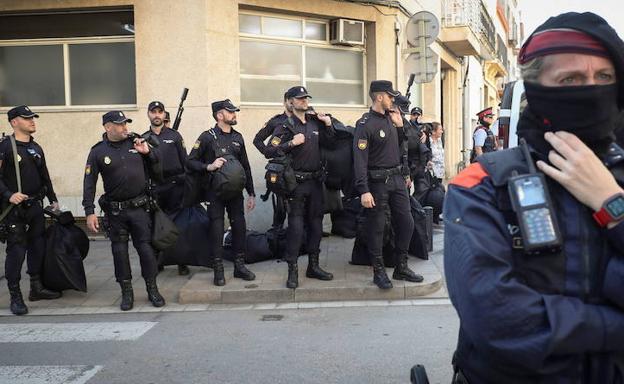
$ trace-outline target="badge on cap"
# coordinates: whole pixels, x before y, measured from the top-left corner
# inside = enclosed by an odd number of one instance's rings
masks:
[[[91,173],[91,165],[89,164],[87,164],[85,168],[85,175],[90,175]]]
[[[303,87],[301,87],[300,90],[300,92],[304,93],[305,91]]]
[[[384,138],[386,135],[384,131],[382,130],[379,131],[379,136],[382,138]]]
[[[119,116],[123,117],[124,116],[122,112],[119,112]]]
[[[359,139],[358,142],[358,148],[361,150],[365,150],[367,147],[367,140],[365,139]]]
[[[111,158],[107,156],[104,159],[104,163],[107,165],[111,164]]]

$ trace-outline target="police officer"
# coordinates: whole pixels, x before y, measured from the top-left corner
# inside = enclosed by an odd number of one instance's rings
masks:
[[[152,219],[149,210],[149,199],[146,191],[150,177],[148,173],[151,167],[159,162],[158,156],[142,138],[129,136],[127,123],[133,122],[120,111],[109,111],[101,117],[105,132],[102,140],[92,147],[86,162],[82,203],[85,210],[87,228],[94,232],[100,230],[94,203],[98,174],[102,175],[105,193],[99,200],[100,205],[105,214],[105,228],[111,241],[111,246],[114,262],[116,280],[120,284],[122,295],[121,310],[126,311],[132,309],[134,302],[131,271],[128,250],[129,235],[140,258],[142,276],[145,281],[149,301],[156,307],[165,306],[165,301],[159,292],[156,284],[157,262],[154,249],[151,244]]]
[[[613,144],[618,115],[624,107],[624,43],[604,19],[592,13],[570,13],[549,18],[525,42],[518,57],[528,105],[521,114],[517,132],[528,144],[526,157],[519,148],[486,153],[450,182],[445,203],[445,233],[444,258],[447,284],[451,300],[459,314],[460,324],[458,347],[455,357],[456,373],[455,383],[580,383],[622,384],[624,368],[624,209],[624,150]],[[538,222],[531,218],[538,210],[512,209],[511,195],[528,208],[543,201],[555,209]],[[522,183],[521,193],[516,192],[518,184],[509,184],[511,176],[543,172],[545,187],[541,188],[532,182]],[[553,222],[559,225],[558,247],[528,248],[554,227]],[[520,230],[522,222],[538,232]],[[546,199],[543,189],[549,190],[550,200]],[[536,171],[530,169],[530,163],[538,166]]]
[[[181,209],[184,192],[184,178],[186,158],[187,154],[182,137],[179,133],[165,126],[164,120],[166,116],[164,104],[159,101],[151,101],[148,106],[148,117],[150,121],[150,129],[142,135],[149,143],[153,143],[158,146],[159,158],[162,170],[162,180],[156,181],[153,192],[159,206],[167,214],[172,215]],[[188,267],[184,265],[178,265],[178,275],[188,275],[190,272]]]
[[[267,159],[270,158],[267,149],[270,145],[265,144],[265,140],[273,135],[275,129],[283,124],[287,121],[288,117],[292,116],[292,108],[288,102],[287,93],[284,93],[283,102],[284,108],[284,112],[281,113],[274,116],[266,122],[262,129],[255,135],[253,142],[254,145]],[[283,227],[283,224],[286,218],[286,202],[283,196],[279,195],[276,195],[274,203],[274,211],[272,227],[278,229]]]
[[[407,251],[412,236],[414,223],[411,215],[408,191],[409,179],[407,164],[400,162],[407,157],[401,154],[405,138],[403,126],[404,120],[401,114],[394,106],[394,98],[400,94],[392,88],[392,82],[384,80],[371,81],[369,94],[373,104],[369,112],[365,113],[357,122],[354,137],[354,160],[355,188],[361,196],[361,202],[365,209],[368,245],[371,256],[374,273],[374,283],[381,289],[392,289],[392,284],[387,275],[384,267],[382,251],[384,227],[386,218],[385,213],[386,209],[390,209],[395,236],[395,245],[397,261],[393,275],[394,279],[415,282],[423,281],[423,277],[414,273],[407,265]]]
[[[217,122],[215,126],[209,130],[202,133],[195,143],[187,161],[187,165],[190,170],[204,174],[209,179],[212,174],[219,171],[227,161],[238,161],[242,166],[246,181],[245,186],[248,196],[246,203],[246,207],[249,212],[255,208],[255,195],[252,176],[243,138],[241,134],[232,127],[237,124],[236,112],[241,110],[232,104],[230,99],[212,102],[213,117]],[[208,188],[205,198],[208,203],[208,212],[211,220],[210,225],[210,236],[212,243],[214,278],[214,284],[218,286],[226,285],[222,260],[223,248],[224,219],[226,209],[232,230],[232,245],[234,252],[234,277],[249,281],[255,280],[255,274],[247,269],[244,262],[246,237],[246,226],[244,214],[244,198],[241,190],[232,196],[224,197],[218,196],[214,189]],[[228,155],[233,160],[226,160]]]
[[[484,153],[491,152],[496,150],[496,138],[490,127],[494,121],[494,116],[492,108],[488,107],[477,114],[479,120],[479,124],[475,129],[473,135],[473,149],[471,152],[470,162],[474,162],[477,156],[479,156]]]
[[[43,210],[43,198],[47,198],[54,208],[58,208],[57,198],[53,189],[42,148],[34,140],[32,136],[36,131],[35,118],[40,117],[28,107],[23,104],[8,111],[8,120],[14,132],[11,138],[7,137],[0,138],[0,195],[2,199],[2,223],[6,229],[6,250],[5,273],[10,295],[10,311],[16,315],[28,314],[28,309],[23,300],[20,288],[21,270],[26,254],[28,268],[27,272],[30,276],[30,286],[29,301],[60,298],[61,293],[46,289],[42,284],[40,275],[43,265],[45,250],[45,220]],[[21,184],[18,183],[11,140],[15,139]]]
[[[293,289],[298,287],[298,257],[303,239],[304,223],[307,233],[307,242],[308,264],[305,277],[323,280],[333,280],[333,275],[321,268],[319,263],[320,243],[322,235],[323,201],[323,193],[322,180],[324,172],[321,162],[321,146],[329,146],[335,133],[330,115],[321,114],[306,114],[309,108],[308,101],[311,97],[303,86],[297,86],[289,89],[286,93],[287,102],[292,109],[292,116],[283,124],[275,129],[274,133],[270,140],[271,145],[265,148],[265,156],[272,158],[285,154],[291,157],[293,167],[297,180],[297,188],[287,197],[288,211],[287,246],[285,258],[288,264],[288,278],[285,286]]]
[[[420,119],[423,113],[422,108],[420,107],[415,107],[411,109],[410,114],[410,121],[414,126],[420,125]]]

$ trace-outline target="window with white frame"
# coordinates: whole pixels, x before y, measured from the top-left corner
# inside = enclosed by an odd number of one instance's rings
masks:
[[[315,104],[346,105],[365,105],[364,77],[365,69],[365,49],[356,47],[337,46],[329,44],[329,25],[328,21],[242,11],[239,15],[241,100],[245,103],[281,103],[284,91],[293,86],[304,85],[313,98]]]
[[[99,9],[95,11],[78,11],[0,14],[0,108],[22,104],[50,107],[127,106],[136,104],[136,84],[133,10],[125,9]]]

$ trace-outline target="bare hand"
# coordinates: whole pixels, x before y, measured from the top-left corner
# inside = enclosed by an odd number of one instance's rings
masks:
[[[248,196],[246,203],[246,208],[247,212],[252,212],[255,207],[255,196]]]
[[[393,109],[389,111],[389,113],[392,123],[397,127],[403,127],[403,118],[399,112],[395,109]]]
[[[430,170],[433,169],[433,163],[432,161],[428,161],[427,164],[426,168]]]
[[[208,165],[207,170],[213,172],[211,171],[216,171],[216,170],[221,168],[227,161],[227,160],[221,157],[220,157],[216,159],[212,162],[212,163]]]
[[[28,199],[29,196],[19,192],[16,192],[9,198],[9,202],[15,205],[17,205]]]
[[[405,181],[406,186],[408,189],[411,188],[412,184],[413,184],[411,178],[409,177],[407,177]]]
[[[134,149],[138,152],[142,154],[148,154],[150,150],[149,146],[145,140],[144,139],[136,138],[133,143],[134,147]]]
[[[293,146],[297,146],[302,144],[305,142],[305,138],[304,134],[300,133],[298,133],[293,137],[292,142]]]
[[[327,127],[328,125],[328,127],[332,125],[331,121],[331,117],[325,114],[319,113],[317,115],[318,119],[324,122]]]
[[[549,165],[542,161],[537,162],[538,168],[546,174],[558,182],[578,200],[595,211],[599,210],[604,202],[613,195],[624,191],[619,186],[613,176],[597,156],[577,136],[568,132],[560,131],[555,133],[549,132],[545,133],[544,137],[553,147],[555,151],[550,151],[548,158],[552,165]]]
[[[88,229],[94,233],[99,231],[99,225],[98,218],[95,214],[91,214],[86,217],[86,224]]]
[[[369,192],[368,192],[361,195],[361,203],[363,207],[368,208],[373,208],[375,205],[374,199],[371,193]]]
[[[60,206],[58,202],[53,202],[50,204],[50,208],[55,211],[58,211]]]

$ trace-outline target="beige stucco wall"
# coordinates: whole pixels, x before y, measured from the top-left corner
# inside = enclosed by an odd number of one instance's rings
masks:
[[[149,0],[2,0],[0,4],[0,11],[76,8],[128,5],[134,6],[135,28],[137,107],[126,112],[133,119],[132,130],[142,132],[147,129],[146,106],[151,100],[159,99],[174,115],[183,86],[190,89],[180,130],[189,148],[200,133],[214,124],[210,109],[210,102],[228,97],[236,103],[240,103],[238,7],[324,18],[343,17],[367,21],[367,82],[376,79],[393,80],[399,89],[404,93],[407,77],[400,62],[398,77],[396,69],[395,21],[399,20],[404,28],[407,17],[397,9],[379,6],[375,7],[332,0],[297,1],[283,0],[185,0],[175,1]],[[84,164],[90,147],[101,139],[101,116],[107,108],[86,111],[74,108],[70,110],[56,111],[40,110],[39,129],[36,138],[46,152],[53,183],[62,203],[68,206],[79,216],[83,213],[80,205]],[[237,129],[244,134],[252,167],[257,194],[264,192],[264,169],[265,161],[252,145],[253,136],[271,116],[282,111],[279,107],[244,105],[241,109]],[[327,110],[345,123],[353,125],[367,108],[342,107]],[[427,116],[432,120],[439,120],[441,106],[434,101],[439,90],[424,86],[425,110],[437,111]],[[268,205],[264,205],[248,216],[249,227],[261,229],[269,223]],[[462,111],[459,105],[452,108]],[[402,36],[402,48],[406,47]]]

